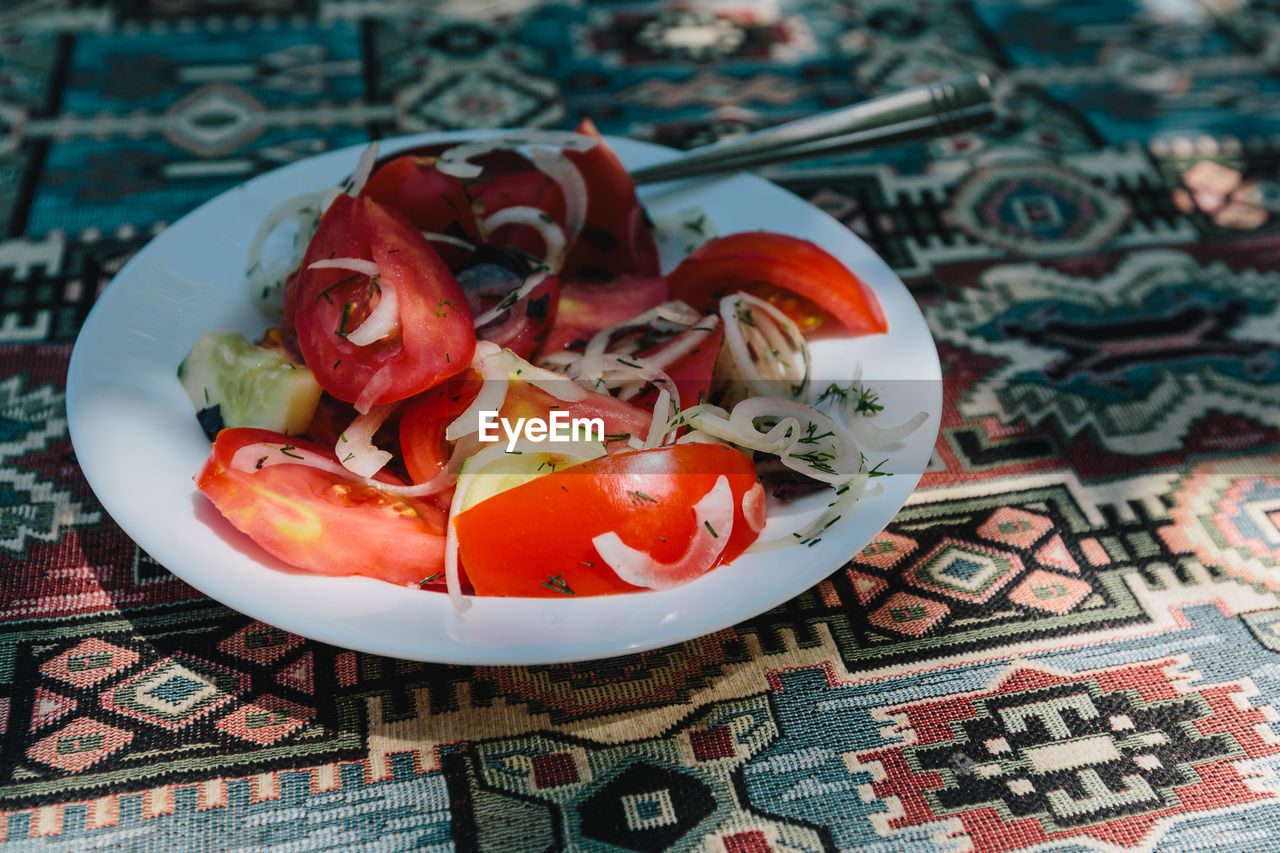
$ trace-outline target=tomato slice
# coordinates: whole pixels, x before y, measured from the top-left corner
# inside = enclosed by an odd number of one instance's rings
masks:
[[[642,551],[663,564],[675,564],[690,550],[700,527],[693,507],[715,488],[720,477],[725,477],[733,504],[732,528],[710,567],[734,560],[756,538],[764,520],[764,502],[752,461],[741,452],[723,445],[689,444],[605,456],[529,481],[478,503],[453,518],[460,559],[478,595],[534,597],[582,596],[636,591],[641,588],[623,580],[604,562],[592,540],[612,532],[629,547]]]
[[[667,278],[672,297],[682,299],[700,311],[717,311],[719,298],[735,291],[748,291],[771,301],[796,321],[804,335],[816,333],[833,318],[855,335],[882,333],[889,328],[875,293],[839,260],[811,242],[783,234],[755,230],[715,238],[697,249],[676,267]]]
[[[426,483],[444,468],[453,452],[453,445],[444,438],[447,427],[468,408],[483,384],[479,374],[469,371],[416,398],[405,409],[400,424],[400,444],[407,471],[414,483]],[[512,380],[498,415],[514,423],[519,417],[547,420],[553,410],[563,410],[572,418],[600,418],[604,424],[607,449],[611,452],[629,450],[627,439],[634,436],[642,440],[647,434],[651,419],[650,412],[609,395],[589,392],[579,401],[563,401],[543,390],[520,380]],[[482,447],[474,436],[469,436],[461,452],[470,455]],[[554,444],[548,444],[548,451],[554,451]]]
[[[288,447],[287,454],[315,454],[337,464],[332,451],[314,443],[266,430],[237,428],[221,430],[205,463],[195,479],[198,488],[233,526],[247,535],[266,551],[294,567],[318,574],[335,576],[362,575],[401,584],[414,584],[443,572],[446,513],[426,500],[403,497],[317,467],[296,463],[270,464],[246,470],[232,462],[243,448],[250,457],[259,452],[253,446]],[[442,579],[426,585],[444,588]],[[394,482],[389,475],[380,475],[386,482]]]
[[[452,453],[452,444],[445,439],[446,428],[468,408],[482,387],[482,378],[473,369],[453,377],[409,402],[405,408],[400,423],[399,443],[407,472],[414,483],[426,483],[444,469]]]
[[[420,231],[450,236],[471,242],[475,241],[479,231],[466,189],[459,178],[439,171],[436,167],[437,154],[450,146],[446,144],[434,146],[415,154],[397,157],[376,168],[360,194],[401,213]],[[438,240],[431,245],[446,263],[455,269],[471,255],[470,250]]]
[[[575,280],[561,282],[556,320],[540,349],[543,354],[568,349],[580,350],[598,332],[636,316],[666,300],[668,292],[666,279],[657,276],[647,277],[624,276],[605,282]]]
[[[378,405],[408,398],[465,369],[472,359],[476,338],[466,297],[440,256],[403,216],[367,197],[354,198],[339,196],[325,213],[305,255],[296,288],[296,304],[293,312],[301,351],[322,388],[340,400]],[[388,336],[360,347],[346,337],[361,325],[384,297],[387,288],[393,288],[398,307],[398,328]],[[343,269],[311,269],[313,262],[331,258],[354,258],[377,263],[378,280]]]
[[[634,183],[626,169],[589,119],[584,119],[574,132],[596,138],[597,144],[587,151],[567,151],[564,155],[580,170],[587,188],[587,204],[585,224],[579,237],[568,252],[562,274],[566,278],[609,279],[620,275],[655,276],[659,274],[659,255],[648,217],[636,194]]]

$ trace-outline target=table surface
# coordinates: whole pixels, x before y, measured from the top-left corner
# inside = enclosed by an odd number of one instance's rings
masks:
[[[0,360],[0,850],[456,849],[477,850],[1275,850],[1280,798],[1280,209],[1280,16],[1274,4],[1178,0],[1099,2],[744,0],[682,8],[663,3],[351,0],[106,0],[0,6]],[[997,80],[1005,116],[985,132],[779,169],[767,176],[846,223],[894,267],[919,301],[943,360],[946,407],[935,455],[917,493],[884,532],[831,577],[781,607],[710,636],[645,654],[582,664],[527,667],[426,665],[356,653],[273,630],[201,596],[139,550],[104,513],[80,473],[65,425],[65,375],[72,344],[90,306],[125,260],[168,223],[221,190],[291,160],[378,137],[425,130],[526,125],[566,128],[588,115],[605,131],[683,148],[972,69]]]

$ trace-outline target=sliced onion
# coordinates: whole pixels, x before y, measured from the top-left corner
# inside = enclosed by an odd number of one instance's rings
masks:
[[[510,293],[497,304],[477,316],[474,321],[474,328],[480,328],[488,324],[526,297],[547,277],[547,271],[530,273],[516,290]]]
[[[561,375],[529,363],[513,353],[487,341],[478,341],[471,367],[481,374],[482,384],[480,392],[467,409],[446,427],[445,438],[450,442],[479,431],[479,412],[500,410],[505,400],[512,376],[516,376],[561,401],[572,402],[586,398],[588,391],[568,381]]]
[[[789,547],[799,544],[811,545],[817,542],[823,534],[849,518],[856,503],[862,499],[875,493],[868,488],[869,476],[864,469],[847,482],[839,485],[835,490],[836,498],[814,521],[797,531],[767,540],[758,540],[746,549],[745,553],[762,553]]]
[[[738,375],[748,388],[752,396],[776,396],[776,383],[788,381],[798,392],[808,386],[811,362],[807,344],[795,323],[771,303],[747,293],[733,293],[721,299],[719,311],[725,325],[725,339],[728,351]],[[739,313],[744,302],[752,312],[753,325],[745,322]],[[757,354],[754,358],[751,353],[754,344]],[[765,316],[760,318],[757,311]]]
[[[655,353],[647,358],[646,362],[653,367],[664,370],[703,344],[718,329],[721,319],[718,315],[708,315],[699,319],[696,324],[685,332],[677,345],[664,347],[660,352]]]
[[[880,449],[900,441],[915,432],[928,418],[928,413],[921,411],[897,426],[883,428],[874,423],[874,419],[865,415],[855,415],[850,418],[848,424],[850,431],[864,444],[870,449]]]
[[[717,439],[729,442],[748,449],[778,455],[784,453],[795,430],[799,428],[799,423],[793,419],[783,419],[765,433],[760,433],[751,422],[733,421],[726,410],[711,404],[699,404],[684,410],[674,417],[668,425],[668,429],[687,424],[704,433]]]
[[[426,484],[402,485],[356,475],[333,459],[309,450],[288,445],[263,442],[242,446],[234,455],[229,466],[232,470],[251,473],[262,468],[283,464],[302,465],[343,477],[353,483],[376,489],[402,497],[421,497],[437,494],[445,490],[455,482],[456,470],[444,471]]]
[[[480,390],[470,406],[446,427],[445,438],[450,442],[479,431],[479,412],[484,411],[499,411],[505,400],[509,384],[506,364],[502,356],[503,349],[490,342],[478,340],[470,367],[481,375],[482,382]]]
[[[672,416],[671,393],[665,388],[660,388],[654,405],[651,423],[643,445],[645,449],[660,447],[664,442],[667,433],[666,426]]]
[[[324,211],[340,192],[336,187],[320,191],[293,196],[279,203],[263,218],[251,239],[246,258],[246,281],[252,301],[263,312],[278,320],[283,319],[283,293],[286,280],[302,262],[306,249]],[[269,265],[263,262],[262,254],[269,236],[281,225],[291,220],[296,225],[291,254],[279,262]]]
[[[448,149],[442,153],[436,163],[436,167],[440,172],[463,179],[471,179],[481,176],[482,167],[468,161],[492,151],[514,149],[524,146],[544,146],[562,150],[583,151],[589,150],[597,144],[597,140],[592,137],[571,132],[538,130],[532,130],[516,133],[502,134],[463,143]]]
[[[616,532],[612,531],[594,537],[592,543],[601,559],[623,580],[636,586],[652,589],[669,589],[693,580],[711,570],[733,532],[734,504],[732,493],[727,477],[720,475],[712,489],[693,506],[697,527],[691,544],[681,557],[670,563],[658,562],[647,552],[637,550],[623,542]]]
[[[574,242],[580,234],[586,218],[588,201],[588,191],[583,177],[577,166],[563,154],[563,150],[552,150],[537,148],[530,153],[530,159],[534,166],[558,184],[562,192],[565,204],[564,231],[570,244]]]
[[[350,177],[343,187],[343,191],[349,195],[356,196],[361,192],[371,175],[378,156],[379,146],[378,140],[374,140],[364,148]]]
[[[761,419],[793,420],[796,426],[779,458],[784,465],[811,478],[835,484],[841,483],[856,475],[862,466],[861,449],[851,433],[840,423],[813,408],[797,402],[775,398],[751,398],[736,405],[730,415],[730,422],[744,430],[754,430],[754,422]],[[813,454],[820,454],[824,457],[815,461]]]
[[[388,363],[375,372],[353,403],[353,407],[361,414],[367,414],[371,409],[375,400],[391,387],[393,380],[393,368]]]
[[[348,270],[371,277],[379,276],[379,267],[374,261],[350,257],[343,257],[318,260],[309,265],[308,269],[335,269]]]
[[[621,331],[633,328],[654,326],[662,322],[669,324],[674,327],[673,331],[694,325],[699,321],[700,315],[685,303],[678,300],[671,300],[660,304],[622,322],[606,328],[596,333],[588,342],[583,352],[584,357],[603,355],[608,349],[614,335]]]
[[[696,443],[705,444],[715,444],[722,445],[726,442],[710,434],[698,429],[690,428],[676,440],[675,444],[692,444]]]
[[[367,414],[361,414],[341,433],[335,446],[335,454],[346,469],[361,477],[370,478],[384,467],[393,458],[391,453],[377,448],[373,443],[373,436],[399,404],[393,403],[373,407]]]
[[[456,246],[468,251],[474,251],[476,247],[474,243],[460,238],[445,234],[439,233],[422,231],[422,236],[430,242],[435,242],[444,243]]]
[[[784,465],[813,479],[833,484],[842,484],[857,475],[863,464],[861,449],[856,440],[846,427],[823,413],[801,403],[776,397],[753,397],[738,403],[731,412],[710,404],[699,404],[680,412],[667,423],[666,430],[687,424],[711,436],[747,449],[776,455]],[[761,419],[775,422],[767,431],[761,432],[756,425]]]
[[[399,330],[401,326],[397,291],[394,286],[384,288],[378,286],[379,298],[374,308],[359,326],[346,335],[347,341],[356,346],[366,346],[389,337]]]
[[[589,357],[584,355],[577,363],[573,378],[585,387],[601,392],[622,388],[617,398],[625,401],[632,398],[648,384],[659,388],[674,389],[676,385],[666,372],[652,367],[646,361],[635,356],[605,354]]]
[[[498,211],[483,220],[482,229],[486,234],[490,234],[501,226],[514,224],[527,226],[538,231],[544,242],[545,248],[544,262],[551,271],[558,271],[563,264],[566,246],[566,232],[544,212],[538,208],[529,206],[512,206]]]
[[[753,532],[758,533],[764,528],[767,520],[766,500],[763,486],[758,482],[744,493],[741,503],[744,518],[748,526]]]
[[[589,392],[580,386],[566,380],[564,376],[553,371],[531,364],[508,350],[506,354],[508,358],[508,373],[518,373],[519,378],[542,390],[561,401],[572,402],[586,398]]]

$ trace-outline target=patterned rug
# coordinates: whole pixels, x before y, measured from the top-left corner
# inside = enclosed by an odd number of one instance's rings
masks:
[[[1088,851],[1280,850],[1280,77],[1280,9],[1267,1],[729,0],[718,3],[346,0],[53,0],[0,5],[0,518],[0,850],[309,850]],[[134,545],[102,510],[82,477],[66,430],[65,376],[72,343],[94,300],[132,253],[188,209],[260,172],[336,147],[422,130],[532,125],[567,129],[589,115],[603,131],[686,148],[922,82],[976,69],[992,74],[1005,107],[1000,123],[979,133],[774,169],[768,176],[838,218],[892,264],[919,300],[944,362],[945,404],[941,435],[920,489],[887,529],[834,575],[782,606],[719,633],[653,652],[578,665],[439,667],[328,647],[250,620],[193,591]]]

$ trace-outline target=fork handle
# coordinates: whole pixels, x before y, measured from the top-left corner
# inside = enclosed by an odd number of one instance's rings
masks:
[[[705,146],[659,164],[634,171],[631,176],[637,185],[789,161],[823,154],[902,143],[908,141],[945,136],[989,122],[995,117],[995,95],[988,75],[977,73],[967,76],[920,85],[854,105]]]

